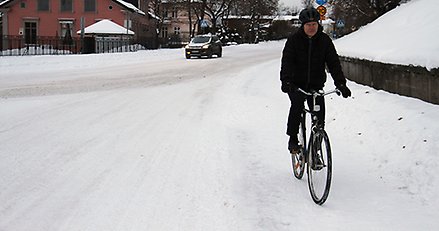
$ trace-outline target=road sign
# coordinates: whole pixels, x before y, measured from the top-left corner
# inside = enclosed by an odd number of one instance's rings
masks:
[[[339,28],[343,28],[345,25],[345,23],[343,19],[338,19],[336,23],[336,27]]]
[[[321,5],[316,8],[316,9],[319,13],[321,16],[325,15],[327,11],[326,7],[325,7]]]
[[[327,3],[327,0],[316,0],[316,3],[319,5],[323,5]]]
[[[203,19],[203,21],[202,19],[200,25],[203,29],[204,28],[210,27],[209,26],[207,21]]]

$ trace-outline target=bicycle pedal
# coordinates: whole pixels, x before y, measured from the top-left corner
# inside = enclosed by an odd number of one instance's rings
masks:
[[[314,164],[310,167],[314,170],[320,170],[327,167],[327,165],[322,163],[316,163],[318,164]]]
[[[326,166],[322,165],[315,165],[311,167],[311,169],[317,171],[321,170]]]

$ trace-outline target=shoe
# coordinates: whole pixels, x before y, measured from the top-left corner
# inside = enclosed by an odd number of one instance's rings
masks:
[[[322,142],[322,138],[320,135],[316,137],[314,143],[315,141],[314,146],[314,147],[317,153],[321,152],[321,150],[322,146],[321,148]]]
[[[300,152],[301,148],[299,144],[298,143],[297,137],[295,140],[293,137],[290,137],[288,145],[288,148],[291,154],[296,154]]]
[[[321,160],[318,158],[314,164],[313,162],[313,165],[311,167],[312,170],[318,171],[324,168],[325,167]]]
[[[317,171],[322,169],[326,166],[325,165],[322,160],[319,154],[316,154],[318,155],[313,158],[313,164],[312,162],[311,169],[312,169]]]
[[[291,147],[290,152],[292,154],[297,154],[301,151],[301,147],[298,145]]]

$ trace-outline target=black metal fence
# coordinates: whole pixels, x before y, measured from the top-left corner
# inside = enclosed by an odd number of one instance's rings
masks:
[[[2,36],[0,46],[0,55],[6,56],[29,55],[43,55],[66,54],[77,54],[81,52],[81,44],[80,40],[76,38],[72,38],[68,40],[57,37],[38,37],[31,42],[33,43],[26,43],[26,42],[23,36]]]
[[[44,37],[40,36],[33,40],[32,43],[26,42],[23,36],[2,36],[0,42],[0,56],[10,56],[33,55],[59,55],[76,54],[99,53],[131,52],[143,49],[154,49],[158,47],[156,39],[150,38],[130,38],[114,36],[112,37],[86,37],[82,40],[79,38],[73,38],[67,39],[56,37]]]

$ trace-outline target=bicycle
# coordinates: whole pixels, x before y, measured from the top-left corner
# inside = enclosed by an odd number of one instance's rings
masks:
[[[298,90],[304,94],[312,97],[312,107],[308,109],[304,108],[301,118],[298,137],[301,150],[295,154],[291,154],[292,162],[292,168],[294,175],[297,179],[302,179],[306,165],[307,167],[308,185],[311,196],[315,203],[321,205],[325,202],[329,194],[332,176],[332,156],[329,138],[327,133],[319,123],[319,121],[316,112],[320,111],[320,105],[316,105],[315,101],[318,96],[325,96],[334,93],[340,96],[340,91],[336,89],[325,93],[324,91],[312,92],[307,92],[299,88]],[[306,115],[311,114],[311,127],[309,137],[309,143],[307,148],[306,131]]]

